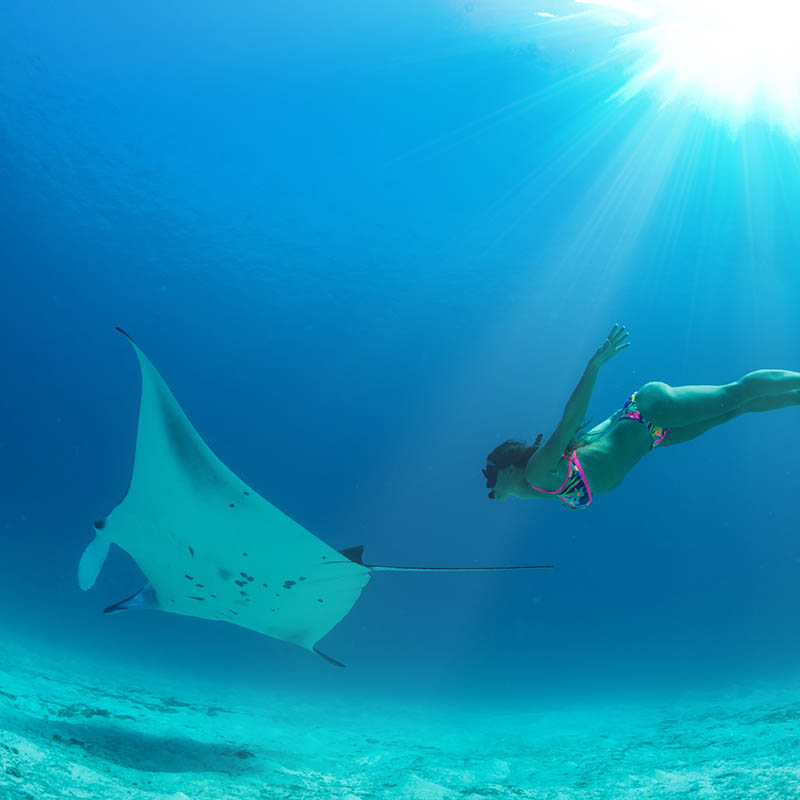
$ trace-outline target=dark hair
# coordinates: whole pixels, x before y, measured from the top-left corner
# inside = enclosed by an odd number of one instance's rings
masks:
[[[499,470],[513,465],[522,468],[526,466],[528,461],[535,451],[539,448],[543,436],[539,433],[533,445],[526,445],[526,443],[514,440],[508,440],[491,451],[487,458],[487,463],[494,464]]]
[[[488,454],[486,468],[481,470],[486,479],[486,488],[493,489],[496,483],[499,470],[512,466],[516,466],[524,470],[531,456],[539,449],[543,438],[543,434],[538,434],[533,444],[528,445],[524,442],[513,440],[507,440],[493,450]],[[596,434],[586,434],[591,422],[587,421],[577,429],[574,436],[565,449],[565,455],[569,455],[582,445],[593,439]],[[495,496],[493,491],[488,494],[491,499]]]
[[[486,467],[482,471],[486,479],[486,487],[492,490],[496,483],[499,470],[507,468],[513,465],[524,469],[533,453],[540,447],[543,435],[539,434],[532,445],[526,445],[526,443],[514,440],[508,440],[497,447],[488,454]],[[490,492],[489,497],[493,498],[495,492]]]

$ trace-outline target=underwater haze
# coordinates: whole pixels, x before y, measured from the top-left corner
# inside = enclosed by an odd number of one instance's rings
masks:
[[[557,502],[490,501],[480,469],[499,442],[551,434],[588,360],[615,322],[628,326],[631,345],[600,374],[588,414],[597,424],[644,383],[724,384],[758,368],[800,369],[800,139],[793,128],[762,112],[731,118],[694,100],[623,90],[637,63],[620,43],[641,20],[563,0],[541,3],[268,0],[114,3],[0,2],[0,338],[5,388],[0,395],[0,748],[0,798],[190,798],[545,798],[800,797],[796,747],[800,714],[800,528],[797,408],[743,416],[692,441],[650,453],[618,488],[576,512]],[[77,566],[94,528],[124,497],[133,466],[141,385],[138,361],[115,327],[123,327],[151,359],[200,435],[223,463],[276,507],[335,549],[363,545],[366,563],[437,566],[553,564],[553,570],[459,573],[376,573],[351,611],[319,644],[344,670],[302,649],[241,627],[174,614],[101,612],[141,588],[143,575],[129,555],[114,546],[94,587],[80,591]]]

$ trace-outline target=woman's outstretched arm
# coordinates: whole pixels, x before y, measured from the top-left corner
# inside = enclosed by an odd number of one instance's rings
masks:
[[[591,397],[600,368],[619,352],[629,346],[627,328],[615,324],[603,344],[591,358],[580,380],[567,403],[561,420],[556,429],[543,446],[536,451],[528,462],[525,473],[526,481],[535,486],[557,470],[562,454],[585,419]]]

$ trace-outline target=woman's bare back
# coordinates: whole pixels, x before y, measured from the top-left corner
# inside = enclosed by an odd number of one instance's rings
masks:
[[[650,449],[652,440],[645,426],[635,420],[624,418],[615,419],[611,417],[595,429],[595,433],[601,426],[607,428],[578,449],[578,455],[593,493],[607,492],[617,487],[627,474]]]

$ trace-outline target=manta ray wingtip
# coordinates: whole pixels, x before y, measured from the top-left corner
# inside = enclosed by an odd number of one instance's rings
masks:
[[[136,345],[135,341],[125,330],[118,326],[115,326],[115,330],[124,336],[130,341]]]
[[[346,665],[327,655],[323,653],[315,646],[314,646],[312,651],[328,662],[333,665],[338,667],[345,668]]]

